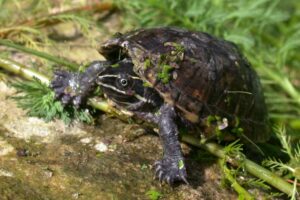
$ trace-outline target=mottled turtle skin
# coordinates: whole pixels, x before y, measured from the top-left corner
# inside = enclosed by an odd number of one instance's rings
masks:
[[[186,168],[178,139],[179,132],[177,126],[183,126],[207,138],[214,136],[221,138],[235,138],[239,137],[245,142],[265,142],[269,137],[266,106],[258,76],[244,57],[233,43],[216,38],[206,33],[190,31],[176,28],[165,27],[163,28],[142,29],[124,34],[119,34],[102,44],[99,51],[108,61],[94,61],[85,72],[81,74],[70,73],[62,71],[56,72],[52,85],[57,97],[65,104],[81,105],[96,86],[100,85],[106,95],[118,106],[133,112],[137,116],[147,121],[157,124],[164,151],[163,159],[155,163],[156,175],[160,181],[165,181],[171,184],[177,181],[187,182]]]

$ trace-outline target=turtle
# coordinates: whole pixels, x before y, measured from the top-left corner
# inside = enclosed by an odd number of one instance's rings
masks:
[[[162,159],[154,163],[156,177],[162,182],[166,182],[172,185],[176,182],[188,182],[185,162],[179,139],[179,130],[187,130],[197,134],[201,138],[231,139],[239,138],[246,143],[250,141],[259,143],[267,141],[270,135],[268,129],[268,115],[261,84],[258,76],[238,47],[234,43],[216,37],[204,32],[192,31],[175,27],[155,27],[157,28],[139,29],[123,34],[119,33],[110,39],[101,44],[98,50],[107,60],[101,61],[92,61],[84,72],[55,71],[51,86],[55,93],[55,97],[65,105],[72,105],[79,107],[85,104],[88,98],[99,85],[106,97],[118,107],[131,112],[137,117],[143,120],[157,125],[160,138],[163,148],[163,154]]]

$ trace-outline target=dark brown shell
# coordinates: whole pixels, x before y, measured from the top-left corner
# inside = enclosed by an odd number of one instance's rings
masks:
[[[161,95],[167,103],[175,105],[185,119],[193,123],[200,123],[209,116],[218,116],[227,118],[230,126],[239,121],[239,126],[243,128],[245,134],[252,140],[260,142],[266,140],[269,136],[267,128],[267,111],[259,79],[257,75],[233,43],[212,37],[208,34],[200,32],[195,32],[174,28],[166,28],[143,29],[128,33],[111,39],[104,43],[99,51],[109,60],[119,59],[124,56],[131,58],[134,64],[134,71],[142,78],[156,89]],[[165,66],[170,68],[167,72],[169,77],[164,82],[160,76]]]

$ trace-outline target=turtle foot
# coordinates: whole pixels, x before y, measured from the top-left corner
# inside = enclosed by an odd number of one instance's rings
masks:
[[[176,182],[184,181],[188,185],[187,176],[185,165],[182,157],[164,157],[162,160],[158,161],[156,161],[154,165],[155,167],[155,174],[156,178],[158,178],[160,182],[166,182],[170,185],[172,185]]]
[[[64,71],[55,71],[53,80],[51,82],[50,87],[54,90],[55,94],[55,99],[60,100],[61,102],[64,106],[72,104],[73,105],[78,108],[82,103],[83,101],[83,97],[80,93],[80,83],[78,79],[78,75]]]

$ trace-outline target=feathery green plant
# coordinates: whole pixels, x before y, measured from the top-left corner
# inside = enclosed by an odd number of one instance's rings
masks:
[[[276,158],[270,158],[264,161],[263,165],[267,166],[275,172],[280,174],[280,175],[285,177],[288,179],[295,179],[293,180],[294,186],[293,193],[291,198],[292,200],[296,200],[299,195],[298,191],[297,190],[298,183],[300,182],[300,141],[297,142],[299,143],[293,144],[291,141],[291,137],[287,135],[286,129],[284,125],[282,124],[277,124],[279,125],[275,126],[274,131],[279,139],[281,143],[284,152],[289,156],[289,162],[285,163],[280,160]]]
[[[16,88],[18,92],[22,92],[17,96],[12,98],[16,100],[19,107],[27,111],[28,116],[33,116],[45,119],[46,121],[50,121],[54,119],[59,119],[63,120],[66,124],[70,124],[73,120],[77,120],[82,121],[88,123],[93,123],[93,118],[90,113],[89,109],[77,109],[71,106],[64,107],[60,102],[55,100],[54,96],[54,92],[46,85],[38,80],[37,78],[32,81],[28,81],[16,82],[11,85]]]
[[[227,180],[230,184],[229,185],[238,193],[239,197],[239,199],[243,199],[250,200],[254,199],[254,198],[244,187],[240,185],[236,178],[241,170],[242,169],[243,171],[243,168],[245,157],[242,153],[242,144],[238,143],[239,142],[238,140],[226,146],[224,149],[225,156],[221,159],[219,161],[222,170],[224,175],[223,180],[222,182],[226,184]],[[239,167],[236,169],[228,167],[227,164],[228,160],[232,160],[231,159],[235,161],[235,165]]]

